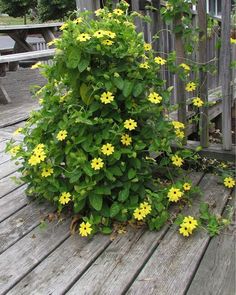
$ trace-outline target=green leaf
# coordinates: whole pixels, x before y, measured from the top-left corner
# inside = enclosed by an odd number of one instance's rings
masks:
[[[84,200],[78,201],[75,203],[74,204],[74,212],[77,213],[81,211],[84,207],[86,202],[86,199],[82,199]]]
[[[124,86],[124,82],[122,78],[120,77],[115,77],[114,79],[113,77],[113,82],[118,89],[121,90],[122,90]]]
[[[111,234],[112,233],[112,229],[109,227],[103,227],[101,231],[103,234]]]
[[[132,168],[130,170],[129,168],[128,174],[128,178],[129,180],[133,179],[136,175],[136,171]]]
[[[79,71],[82,72],[89,66],[90,60],[88,58],[84,59],[86,58],[83,59],[79,62],[78,67]]]
[[[133,87],[133,83],[129,81],[125,80],[123,90],[123,94],[125,98],[126,96],[126,98],[131,94]]]
[[[113,175],[118,176],[122,176],[123,174],[120,168],[116,166],[112,167],[110,167],[109,170]]]
[[[97,195],[93,193],[92,192],[90,196],[89,194],[89,201],[91,205],[95,210],[100,211],[102,209],[103,199],[102,195]]]
[[[136,84],[133,90],[133,93],[134,97],[137,97],[143,92],[144,88],[142,83],[138,83],[140,84]]]
[[[95,189],[94,192],[95,194],[104,195],[111,195],[111,191],[110,188],[106,187],[99,187]]]
[[[84,165],[83,167],[83,171],[89,176],[92,177],[93,176],[93,172],[94,172],[92,168],[88,165]]]
[[[121,208],[119,204],[117,203],[113,203],[110,209],[110,217],[114,217],[119,213]]]
[[[80,51],[78,51],[78,48],[74,47],[69,47],[68,52],[68,60],[66,62],[68,68],[70,68],[75,69],[78,65],[80,61],[81,55]]]
[[[125,188],[121,191],[119,192],[118,199],[120,202],[124,202],[129,196],[129,188],[127,187]]]
[[[80,95],[83,101],[86,105],[89,105],[92,101],[93,100],[92,96],[90,92],[91,92],[91,88],[86,85],[87,84],[83,83],[82,84],[80,88]]]

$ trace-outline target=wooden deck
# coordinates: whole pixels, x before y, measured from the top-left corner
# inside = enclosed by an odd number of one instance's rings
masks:
[[[10,161],[9,156],[4,153],[4,148],[7,142],[11,138],[13,130],[22,124],[18,124],[0,129],[0,294],[30,295],[69,294],[81,295],[88,294],[102,295],[107,294],[116,295],[123,294],[160,295],[185,294],[190,295],[207,294],[231,295],[235,294],[235,224],[222,234],[212,239],[203,231],[196,232],[191,238],[185,238],[179,235],[175,225],[166,225],[160,232],[151,232],[144,229],[138,229],[128,228],[126,234],[120,234],[112,241],[109,236],[97,235],[92,238],[83,238],[69,233],[70,219],[41,222],[50,213],[54,212],[54,208],[45,203],[39,203],[28,198],[25,194],[25,185],[15,184],[11,178],[18,175],[16,166]],[[200,173],[192,173],[191,177],[194,183],[199,185],[204,193],[203,199],[211,204],[214,208],[215,212],[221,214],[228,203],[234,204],[234,194],[220,184],[216,176]],[[194,205],[190,208],[185,208],[183,214],[195,214],[198,207]],[[195,199],[193,203],[198,204],[200,199]],[[23,137],[19,136],[15,139],[20,141]]]

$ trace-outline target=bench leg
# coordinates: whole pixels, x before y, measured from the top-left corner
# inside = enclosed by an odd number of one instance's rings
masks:
[[[7,104],[11,102],[11,100],[8,94],[7,93],[7,92],[2,84],[0,84],[0,103],[5,104]]]

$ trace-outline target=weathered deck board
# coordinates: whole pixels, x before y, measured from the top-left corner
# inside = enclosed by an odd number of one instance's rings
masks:
[[[37,227],[18,242],[11,247],[6,250],[0,257],[0,295],[6,292],[22,279],[23,277],[43,260],[69,236],[69,220],[58,223],[54,222],[48,225],[46,229],[40,229],[40,227]]]
[[[2,221],[26,205],[29,201],[30,200],[26,197],[25,192],[26,185],[24,185],[14,191],[6,195],[2,198],[0,200],[0,222]]]
[[[15,164],[15,163],[11,161],[7,161],[7,162],[0,164],[0,179],[1,179],[7,176],[16,171],[16,170],[20,167]]]
[[[208,295],[210,289],[213,295],[228,295],[235,294],[236,288],[235,267],[235,251],[236,237],[235,228],[231,227],[220,235],[211,240],[206,251],[187,293],[187,295],[197,295],[195,294]],[[233,199],[231,201],[229,205],[234,206],[235,202],[235,194],[232,194]]]
[[[12,157],[8,154],[6,154],[2,152],[1,154],[0,152],[0,164],[2,164],[10,160],[11,158]]]
[[[34,201],[11,216],[0,223],[0,254],[28,233],[33,229],[38,226],[45,217],[50,213],[54,211],[54,208],[47,203],[40,204],[36,201]]]
[[[1,179],[0,180],[0,198],[1,198],[5,195],[9,193],[17,188],[23,184],[16,183],[12,178],[14,177],[19,178],[21,174],[18,172],[16,172],[12,174],[5,177]]]
[[[127,293],[128,294],[156,294],[157,290],[160,294],[164,295],[175,294],[175,295],[184,294],[198,263],[206,248],[210,238],[205,232],[201,231],[195,233],[195,235],[187,239],[178,234],[174,225],[168,232],[149,260],[133,283]],[[205,175],[203,179],[201,180],[200,185],[204,194],[204,200],[208,202],[217,204],[216,205],[215,211],[220,214],[229,196],[229,190],[217,183],[217,177],[210,175]],[[197,213],[197,206],[192,206],[191,210],[187,209],[184,213],[193,215]]]

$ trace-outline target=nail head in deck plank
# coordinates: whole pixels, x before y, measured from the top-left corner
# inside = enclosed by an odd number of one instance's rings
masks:
[[[58,222],[49,223],[45,229],[42,229],[39,227],[36,228],[15,244],[11,247],[6,250],[0,257],[0,294],[7,292],[10,289],[31,270],[38,264],[48,255],[69,236],[69,219],[68,221],[57,223]]]
[[[176,227],[174,225],[168,232],[162,241],[128,291],[127,294],[143,295],[144,294],[155,294],[167,295],[171,294],[180,295],[184,294],[198,263],[201,258],[209,240],[208,234],[202,231],[198,231],[194,235],[187,239],[181,236],[177,231]],[[216,202],[216,206],[215,211],[220,214],[229,196],[229,191],[223,185],[217,184],[218,178],[212,175],[205,175],[203,179],[201,180],[200,185],[204,193],[204,200],[208,202]],[[193,200],[193,206],[182,214],[189,214],[194,216],[196,215],[198,208]]]

